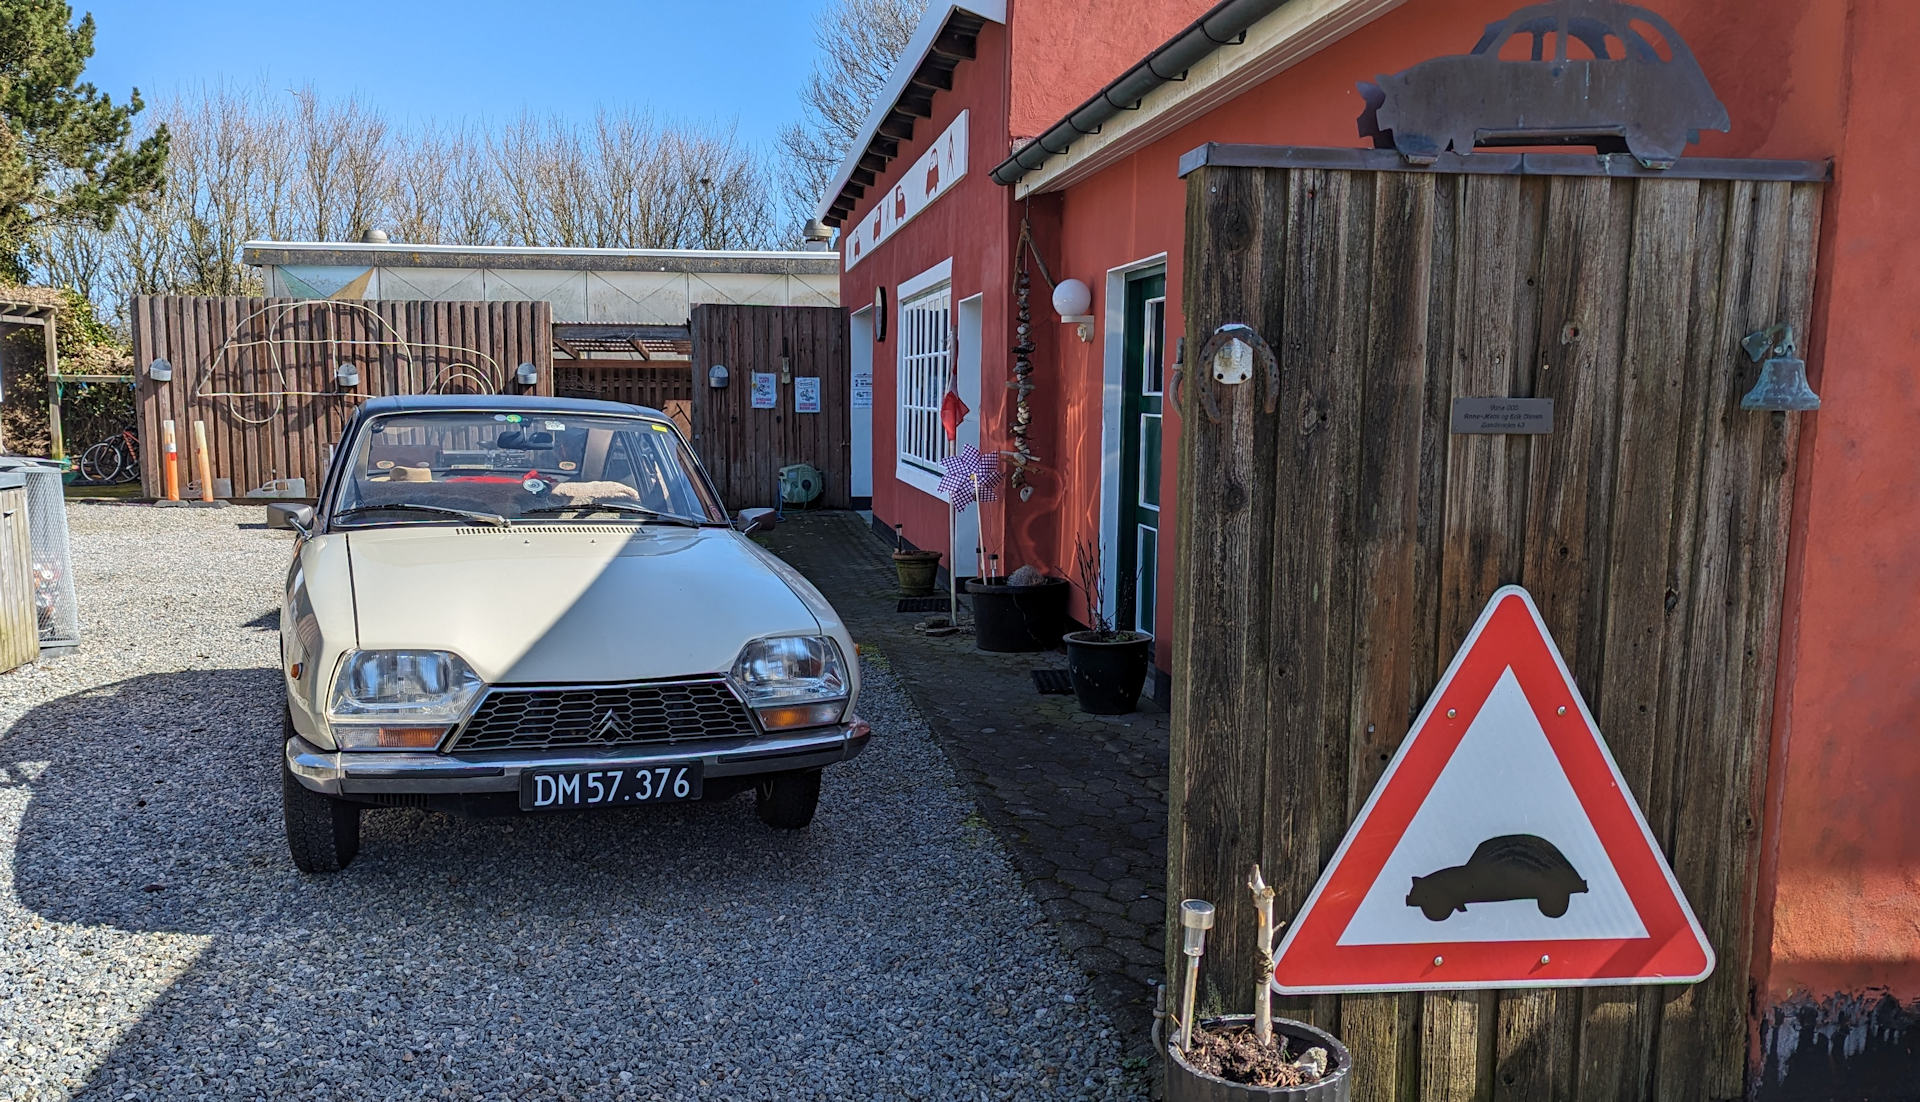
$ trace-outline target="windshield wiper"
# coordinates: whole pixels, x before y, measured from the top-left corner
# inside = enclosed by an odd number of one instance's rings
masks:
[[[413,503],[381,503],[355,507],[336,514],[337,519],[343,519],[357,515],[381,511],[400,510],[423,512],[456,517],[497,527],[507,527],[510,523],[507,518],[499,514],[468,510],[437,505]]]
[[[635,504],[617,502],[581,502],[549,505],[521,511],[518,515],[522,517],[577,511],[612,511],[636,515],[650,522],[697,528],[705,526],[701,522],[687,517],[664,513]]]

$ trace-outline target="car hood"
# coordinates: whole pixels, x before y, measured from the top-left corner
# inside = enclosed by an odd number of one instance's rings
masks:
[[[483,679],[492,684],[593,683],[725,673],[747,641],[758,636],[819,632],[822,626],[805,601],[765,562],[755,547],[729,529],[575,523],[492,529],[418,527],[352,531],[348,538],[359,646],[364,649],[427,648],[451,650],[463,656]]]

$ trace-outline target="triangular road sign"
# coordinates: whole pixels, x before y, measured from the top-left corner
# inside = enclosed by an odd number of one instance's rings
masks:
[[[1456,989],[1696,982],[1711,973],[1715,957],[1528,593],[1516,585],[1496,591],[1276,951],[1273,988],[1291,994],[1400,989]]]

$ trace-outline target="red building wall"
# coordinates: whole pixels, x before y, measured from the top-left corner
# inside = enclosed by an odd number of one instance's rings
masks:
[[[1007,308],[1012,249],[1008,194],[989,175],[1010,148],[1004,122],[1008,113],[1007,27],[989,22],[979,35],[976,59],[962,63],[954,72],[954,88],[934,98],[932,118],[917,121],[911,140],[901,143],[898,156],[856,207],[850,225],[870,213],[874,196],[884,195],[895,180],[965,110],[970,110],[967,175],[841,276],[841,301],[851,311],[874,302],[876,287],[887,289],[887,338],[873,346],[874,513],[883,523],[904,525],[906,539],[922,549],[947,550],[948,518],[945,502],[895,480],[898,388],[897,286],[951,257],[952,298],[955,303],[976,294],[987,294],[983,320],[983,378],[1005,377],[996,352],[1011,346]],[[1005,396],[1001,386],[988,381],[982,385],[982,446],[1001,446]],[[982,516],[983,536],[987,536],[992,514]]]
[[[1920,408],[1912,362],[1920,353],[1920,267],[1912,260],[1920,213],[1910,194],[1920,176],[1920,154],[1910,140],[1920,23],[1902,0],[1810,4],[1799,0],[1665,0],[1656,6],[1689,42],[1735,122],[1730,134],[1709,133],[1689,153],[1706,156],[1836,159],[1836,181],[1826,196],[1814,329],[1802,342],[1825,407],[1804,422],[1767,823],[1758,895],[1756,1083],[1762,1097],[1838,1097],[1843,1083],[1864,1099],[1891,1082],[1920,1083],[1912,1052],[1920,1040],[1920,617]],[[1185,194],[1178,157],[1206,141],[1356,146],[1357,81],[1474,45],[1482,26],[1513,11],[1515,0],[1422,0],[1399,10],[1061,194],[1034,197],[1056,227],[1055,273],[1088,281],[1103,316],[1105,271],[1164,250],[1168,255],[1169,329],[1178,323]],[[1072,386],[1060,415],[1063,500],[1051,546],[1068,548],[1098,525],[1099,345],[1083,345],[1056,324],[1043,355]],[[1168,410],[1162,501],[1176,499],[1179,414]],[[1161,592],[1172,593],[1171,555],[1162,562]],[[1171,602],[1162,601],[1160,632],[1170,631]]]

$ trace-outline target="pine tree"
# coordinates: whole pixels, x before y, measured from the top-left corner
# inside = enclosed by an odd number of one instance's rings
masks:
[[[65,225],[109,226],[120,208],[139,195],[156,190],[162,181],[168,138],[164,127],[136,143],[130,143],[134,118],[144,106],[136,88],[123,106],[79,78],[93,52],[95,25],[90,13],[74,24],[72,8],[63,0],[0,0],[0,274],[23,278],[32,241],[38,232]]]

